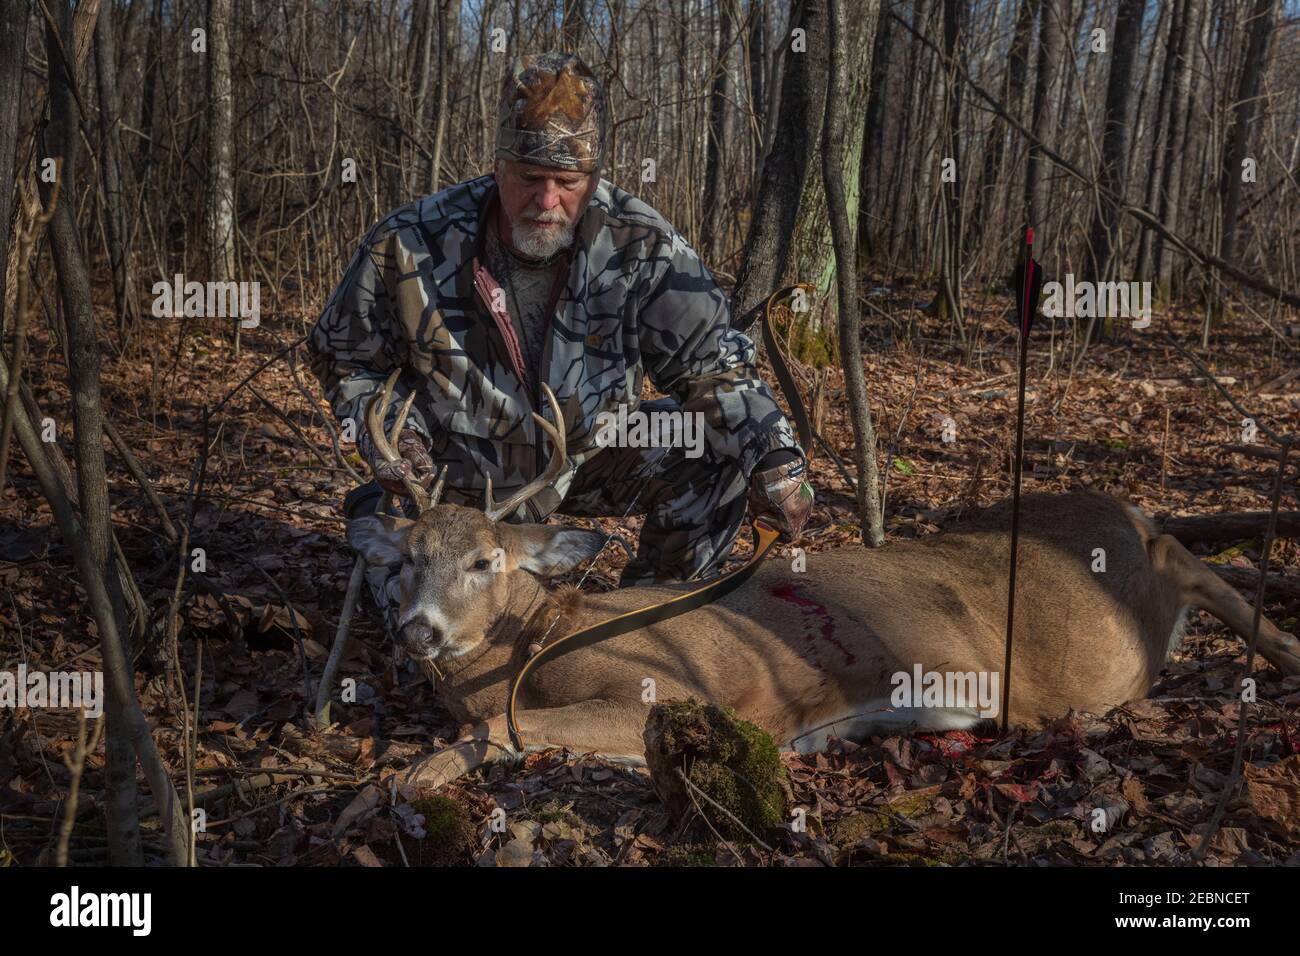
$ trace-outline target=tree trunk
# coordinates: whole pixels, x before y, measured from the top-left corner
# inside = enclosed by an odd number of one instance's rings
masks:
[[[849,48],[850,35],[845,22],[842,0],[828,0],[828,78],[821,157],[822,175],[837,267],[835,272],[838,295],[838,327],[847,394],[855,438],[854,458],[857,469],[857,498],[863,541],[873,548],[884,543],[875,438],[861,351],[861,339],[856,290],[855,245],[844,180],[857,174],[856,162],[846,171],[845,155],[851,135],[847,129],[851,82],[846,68],[858,60]],[[875,20],[880,8],[878,0],[857,4],[854,14]],[[864,5],[876,8],[864,11]],[[863,45],[871,46],[869,37]]]
[[[856,119],[864,116],[869,98],[870,60],[879,14],[879,2],[857,4],[851,18],[846,17],[845,36],[844,90],[848,98],[847,115],[855,118],[846,128],[845,150],[842,156],[846,210],[855,249],[860,195],[858,187],[865,123]],[[802,281],[813,285],[826,306],[830,306],[836,267],[829,213],[822,176],[812,174],[804,180],[789,263],[778,287]],[[818,137],[808,161],[814,170],[819,167],[822,138]],[[811,328],[820,332],[824,309],[816,309],[809,316]],[[808,56],[815,56],[812,35],[810,31]]]
[[[1185,59],[1184,47],[1189,30],[1188,17],[1188,0],[1176,0],[1166,44],[1166,52],[1154,125],[1152,132],[1150,173],[1147,180],[1144,207],[1155,211],[1161,194],[1165,167],[1164,158],[1168,153],[1171,142],[1176,141],[1184,103],[1175,99],[1177,93],[1179,73]],[[1142,229],[1135,273],[1139,279],[1148,279],[1155,235],[1150,229]]]
[[[162,16],[163,0],[155,0],[148,31],[148,41],[143,67],[144,83],[140,101],[140,118],[138,127],[143,134],[139,139],[134,155],[135,177],[137,183],[144,183],[156,140],[154,119],[155,91],[161,67],[161,56]]]
[[[781,42],[779,36],[776,41],[768,40],[766,48],[766,69],[764,87],[766,91],[762,146],[758,162],[755,165],[755,180],[751,187],[751,209],[756,199],[764,170],[764,165],[772,147],[778,127],[781,104],[782,87],[789,50],[789,42]],[[771,8],[764,6],[765,11]]]
[[[1125,174],[1129,144],[1128,118],[1132,94],[1132,72],[1141,43],[1141,28],[1146,5],[1145,0],[1119,0],[1115,26],[1111,36],[1111,56],[1101,148],[1102,156],[1096,178],[1103,192],[1098,197],[1088,247],[1088,274],[1093,282],[1105,281],[1112,269],[1115,252],[1115,233],[1118,227],[1118,209],[1125,195]]]
[[[1186,0],[1186,21],[1179,47],[1179,55],[1175,65],[1176,72],[1171,93],[1171,120],[1162,162],[1162,188],[1159,193],[1158,217],[1172,232],[1178,233],[1181,212],[1182,184],[1191,126],[1192,108],[1193,61],[1197,55],[1205,14],[1205,0]],[[1173,296],[1173,258],[1163,237],[1154,238],[1154,272],[1160,286]]]
[[[437,25],[438,58],[437,63],[437,89],[435,102],[434,137],[428,180],[430,193],[435,193],[439,190],[442,179],[442,164],[448,112],[448,81],[450,65],[450,33],[448,8],[452,0],[432,0],[438,4]]]
[[[16,154],[22,99],[23,68],[30,10],[28,4],[19,0],[3,0],[0,4],[0,277],[8,276],[9,247],[14,207]],[[7,295],[0,293],[0,339],[7,330],[5,306]]]
[[[907,216],[908,204],[921,187],[919,183],[924,178],[924,167],[914,176],[908,176],[907,160],[914,152],[911,147],[913,140],[922,138],[915,132],[919,125],[914,119],[919,113],[915,107],[923,84],[920,79],[922,59],[929,60],[932,56],[921,40],[927,31],[929,8],[927,0],[917,0],[913,5],[910,43],[903,86],[905,92],[895,145],[888,193],[891,197],[887,251],[892,264],[909,222],[914,224],[919,215]],[[917,250],[915,237],[911,246],[914,258]],[[909,180],[916,188],[908,188]]]
[[[424,115],[424,106],[431,75],[431,57],[436,41],[437,0],[415,0],[412,9],[412,35],[408,56],[411,66],[410,86],[412,91],[411,115],[417,119]]]
[[[1235,265],[1238,210],[1243,180],[1243,162],[1247,158],[1251,131],[1256,113],[1258,97],[1268,57],[1268,49],[1273,29],[1276,0],[1256,0],[1249,24],[1248,41],[1235,101],[1233,125],[1224,149],[1220,178],[1221,230],[1219,258]]]
[[[893,33],[893,20],[889,9],[892,4],[884,4],[880,12],[873,47],[871,74],[859,175],[859,202],[857,236],[859,249],[864,258],[874,257],[876,252],[877,210],[881,197],[882,169],[884,158],[884,133]]]
[[[961,187],[962,163],[960,134],[962,86],[957,74],[957,64],[961,62],[960,35],[963,16],[961,0],[943,0],[943,40],[946,65],[944,73],[945,119],[942,135],[942,163],[952,163],[952,175],[941,175],[940,192],[943,209],[942,265],[939,288],[940,304],[955,323],[961,338],[965,340],[961,303],[962,193]]]
[[[73,212],[77,191],[78,111],[73,92],[76,83],[72,64],[64,59],[60,39],[72,36],[71,18],[67,0],[62,0],[53,12],[59,26],[46,22],[50,117],[42,155],[62,158],[58,198],[48,229],[64,317],[74,428],[78,501],[88,565],[104,586],[115,633],[111,639],[127,662],[130,658],[127,618],[120,580],[109,562],[111,529],[102,434],[103,405],[99,387],[99,344],[93,315],[90,282]],[[136,802],[135,757],[129,726],[129,705],[110,680],[105,700],[109,848],[112,861],[119,865],[139,865],[143,862]],[[52,185],[39,180],[44,203],[51,203]],[[106,669],[112,657],[101,629],[101,643]]]
[[[700,247],[707,261],[715,262],[722,251],[726,218],[726,146],[734,140],[731,101],[734,95],[730,68],[731,54],[736,26],[736,13],[733,8],[734,0],[718,0],[718,36],[711,87],[703,198],[704,221],[700,239]]]
[[[786,270],[810,161],[820,136],[826,86],[826,59],[815,52],[826,48],[825,0],[802,0],[792,15],[790,28],[806,31],[806,50],[801,53],[790,51],[791,35],[784,37],[786,65],[781,86],[781,105],[770,153],[764,164],[762,180],[731,303],[732,321],[745,330],[756,315],[749,314],[778,288]]]
[[[987,220],[993,213],[1003,179],[1002,170],[1006,139],[1009,134],[1006,124],[995,119],[991,120],[981,173],[968,230],[963,234],[965,253],[968,257],[976,252]],[[1034,0],[1020,0],[1008,57],[1007,77],[1003,89],[1003,106],[1019,119],[1028,71],[1028,50],[1033,28],[1035,8]]]
[[[1048,207],[1048,193],[1046,180],[1047,161],[1038,143],[1049,144],[1054,140],[1054,89],[1064,32],[1064,24],[1060,21],[1061,12],[1055,0],[1037,0],[1039,20],[1039,45],[1033,102],[1032,131],[1035,142],[1028,147],[1025,181],[1025,224],[1041,233]]]
[[[119,328],[126,334],[133,325],[136,317],[123,196],[123,173],[121,167],[121,147],[118,131],[121,113],[120,99],[117,87],[117,67],[110,7],[102,11],[96,24],[95,45],[98,96],[100,111],[100,168],[105,201],[105,221]]]
[[[761,165],[765,138],[767,107],[767,90],[764,84],[764,77],[767,61],[767,48],[768,5],[764,0],[751,0],[749,15],[751,19],[748,46],[750,109],[750,144],[753,160],[750,166],[749,199],[756,188]]]
[[[208,162],[209,190],[207,217],[209,252],[209,278],[213,281],[229,281],[235,278],[235,206],[232,161],[233,117],[230,34],[233,12],[233,0],[208,0],[208,52],[207,57],[209,92],[208,107]]]
[[[578,53],[584,17],[582,0],[562,0],[561,44],[563,52]]]

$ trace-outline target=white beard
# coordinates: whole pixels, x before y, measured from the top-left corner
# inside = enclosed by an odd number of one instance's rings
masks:
[[[571,245],[574,239],[574,224],[567,221],[561,228],[540,228],[523,223],[513,223],[511,229],[511,238],[516,249],[524,256],[537,259],[548,259],[561,250]]]

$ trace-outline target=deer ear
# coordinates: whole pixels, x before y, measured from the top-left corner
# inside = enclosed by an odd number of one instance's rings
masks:
[[[537,525],[506,525],[517,537],[516,553],[520,556],[518,562],[519,567],[543,576],[554,576],[567,572],[598,553],[604,544],[605,536],[599,532],[574,528]]]
[[[369,564],[381,566],[400,564],[407,555],[406,543],[408,535],[415,522],[409,519],[384,515],[375,515],[357,518],[349,522],[347,529],[347,541]]]

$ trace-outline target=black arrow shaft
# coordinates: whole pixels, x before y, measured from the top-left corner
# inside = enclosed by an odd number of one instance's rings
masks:
[[[1023,289],[1018,381],[1017,420],[1014,461],[1011,540],[1009,566],[1009,578],[1003,683],[1001,728],[1004,735],[1008,730],[1017,567],[1025,405],[1026,378],[1029,328],[1031,323],[1030,308],[1030,291],[1033,286],[1034,261],[1032,255],[1032,230],[1029,234]]]

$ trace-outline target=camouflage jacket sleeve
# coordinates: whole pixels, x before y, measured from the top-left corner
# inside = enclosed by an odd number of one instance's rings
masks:
[[[312,355],[311,368],[339,420],[353,419],[359,446],[367,438],[364,420],[366,398],[381,388],[391,371],[406,364],[408,348],[389,286],[390,232],[381,222],[363,241],[309,336],[308,345]],[[416,383],[398,379],[385,424],[390,429],[401,405]],[[428,438],[431,433],[418,407],[412,406],[406,425]]]
[[[788,447],[802,456],[794,432],[768,386],[759,378],[755,343],[745,334],[729,327],[729,311],[725,297],[701,261],[678,233],[665,234],[651,257],[652,271],[639,304],[642,364],[655,388],[676,398],[685,413],[703,413],[708,441],[715,456],[739,460],[747,475],[769,450]]]

